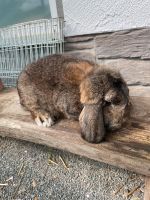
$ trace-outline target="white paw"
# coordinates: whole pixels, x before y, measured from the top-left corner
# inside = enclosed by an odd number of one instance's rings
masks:
[[[42,123],[39,117],[37,117],[36,116],[35,121],[38,126],[42,126]]]
[[[49,126],[51,126],[55,123],[54,122],[50,116],[48,119]]]
[[[42,120],[38,117],[35,118],[35,121],[38,126],[40,126],[49,127],[53,125],[54,123],[51,117],[47,118],[43,116],[42,115]]]
[[[42,125],[45,127],[49,127],[53,125],[54,123],[51,117],[50,116],[47,120],[47,118],[43,119],[43,121]]]

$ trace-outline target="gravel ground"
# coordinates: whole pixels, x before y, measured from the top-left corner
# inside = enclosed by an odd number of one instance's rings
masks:
[[[144,189],[143,177],[122,169],[116,168],[111,166],[69,153],[53,149],[40,145],[0,137],[0,195],[0,200],[13,200],[11,199],[20,200],[124,200],[128,199],[133,200],[143,200],[143,187]],[[127,193],[138,187],[140,188],[127,198]],[[69,168],[66,168],[61,161],[60,156],[64,161]],[[57,163],[49,163],[49,158]],[[1,184],[6,184],[3,187]]]

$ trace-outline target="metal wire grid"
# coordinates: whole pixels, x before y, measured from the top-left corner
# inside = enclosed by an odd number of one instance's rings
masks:
[[[30,22],[17,24],[12,26],[0,29],[0,77],[5,86],[8,87],[16,86],[16,82],[19,74],[26,65],[34,61],[38,60],[38,59],[47,55],[58,53],[63,53],[64,50],[63,45],[64,40],[63,33],[63,19],[58,18],[56,19],[45,19],[33,21]]]

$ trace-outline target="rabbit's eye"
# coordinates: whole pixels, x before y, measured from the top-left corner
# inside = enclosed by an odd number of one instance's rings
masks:
[[[117,98],[114,98],[112,103],[116,105],[119,105],[121,102],[122,101],[120,97],[115,97]]]
[[[104,104],[104,106],[110,106],[111,104],[111,102],[105,101]]]

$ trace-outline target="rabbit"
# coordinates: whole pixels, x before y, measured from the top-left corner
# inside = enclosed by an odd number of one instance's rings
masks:
[[[130,108],[129,91],[127,85],[123,79],[119,72],[102,67],[95,63],[63,54],[61,55],[55,55],[50,55],[40,59],[26,66],[19,76],[17,83],[17,88],[21,105],[25,107],[31,114],[37,125],[41,126],[50,127],[59,119],[64,118],[78,120],[81,128],[81,136],[87,141],[93,143],[100,143],[104,138],[106,130],[118,130],[127,119]]]

